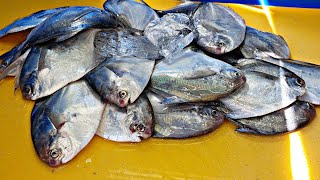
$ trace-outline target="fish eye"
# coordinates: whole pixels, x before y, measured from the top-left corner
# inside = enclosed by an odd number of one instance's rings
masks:
[[[56,149],[52,149],[50,152],[50,155],[51,157],[56,159],[57,158],[59,157],[61,153],[61,149],[54,148]]]
[[[297,84],[302,87],[302,85],[303,87],[305,83],[301,78],[297,78],[296,81]]]
[[[132,133],[136,131],[138,126],[138,124],[130,124],[130,127],[129,128]]]
[[[226,45],[225,44],[224,42],[220,42],[216,45],[218,45],[218,47],[222,47]]]
[[[24,87],[23,90],[23,91],[29,95],[31,95],[32,91],[31,87],[28,85]]]
[[[122,99],[125,99],[128,95],[127,91],[123,90],[122,89],[119,93],[119,97]]]
[[[239,72],[234,72],[234,74],[236,77],[240,77],[241,75],[241,73]]]
[[[138,124],[140,125],[136,125],[138,126],[136,127],[139,132],[144,132],[146,128],[145,127],[143,124]]]
[[[211,112],[213,116],[216,116],[217,115],[217,111],[216,110],[212,110],[212,112]]]
[[[8,64],[5,60],[4,62],[3,60],[2,65],[4,67],[8,66]]]

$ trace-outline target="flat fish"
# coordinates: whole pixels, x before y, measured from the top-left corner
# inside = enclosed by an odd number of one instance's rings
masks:
[[[161,138],[189,138],[206,134],[211,132],[217,129],[222,124],[224,120],[224,116],[222,112],[218,111],[216,107],[212,105],[196,104],[198,103],[189,104],[169,105],[161,104],[162,100],[162,97],[155,94],[156,93],[148,92],[147,95],[152,106],[155,124],[154,128],[154,132],[152,137]]]
[[[0,37],[2,37],[12,33],[20,32],[25,30],[30,29],[35,27],[44,21],[50,16],[55,13],[69,7],[61,7],[59,8],[50,9],[46,10],[42,10],[25,17],[20,19],[18,19],[12,23],[0,30]]]
[[[134,57],[113,57],[115,58],[110,58],[105,61],[92,71],[86,75],[86,79],[92,87],[102,98],[105,101],[113,103],[120,107],[124,107],[136,101],[147,85],[150,79],[154,67],[155,61],[145,60],[147,59],[141,59]]]
[[[196,41],[198,45],[207,51],[214,54],[223,54],[231,51],[235,49],[240,46],[243,41],[245,37],[246,27],[245,21],[237,14],[231,9],[225,6],[220,5],[212,3],[201,3],[193,14],[192,19],[195,29],[198,34]]]
[[[247,27],[246,29],[246,33],[245,38],[243,43],[240,47],[240,49],[245,58],[274,57],[272,58],[283,59],[289,59],[290,55],[290,51],[288,46],[286,42],[283,37],[267,32],[260,31],[256,29],[251,27]]]
[[[103,6],[105,10],[113,13],[117,15],[117,19],[122,22],[128,27],[136,29],[141,31],[145,31],[144,30],[148,23],[155,19],[158,19],[159,17],[155,11],[153,9],[142,3],[137,2],[133,0],[107,0],[104,4]]]
[[[97,8],[85,6],[81,7],[74,7],[66,8],[54,14],[48,18],[32,30],[25,41],[1,56],[0,59],[2,59],[1,69],[2,71],[9,65],[17,58],[29,48],[38,44],[50,41],[59,42],[66,40],[80,32],[86,29],[94,27],[116,27],[119,23],[115,19],[114,15],[103,10]]]
[[[222,61],[210,57],[200,52],[196,52],[190,48],[187,48],[173,58],[172,63],[161,61],[156,65],[151,78],[151,82],[150,86],[154,92],[157,90],[159,94],[167,94],[167,96],[164,100],[164,103],[179,103],[188,102],[211,101],[221,98],[230,94],[242,86],[245,81],[245,76],[241,71]]]
[[[20,88],[25,99],[35,100],[52,94],[66,85],[81,78],[93,69],[103,61],[106,60],[96,55],[94,49],[94,40],[95,34],[100,30],[96,29],[91,29],[81,33],[74,37],[66,41],[59,43],[55,43],[39,46],[40,50],[33,53],[30,52],[22,68],[19,84],[20,84]]]
[[[300,61],[296,60],[280,60],[268,57],[264,57],[266,58],[261,58],[265,61],[282,67],[287,69],[291,71],[297,75],[305,81],[306,87],[306,93],[302,96],[298,98],[299,100],[308,102],[316,105],[320,105],[320,79],[319,81],[320,73],[320,66],[318,65]]]
[[[297,101],[288,107],[269,114],[263,116],[244,119],[232,120],[233,123],[239,127],[236,130],[237,132],[253,134],[266,135],[273,135],[285,133],[294,131],[301,128],[314,118],[316,113],[315,108],[313,105],[306,102]]]
[[[305,82],[299,77],[297,75],[286,69],[263,61],[252,59],[240,59],[237,66],[245,75],[247,80],[244,86],[237,91],[228,96],[219,100],[231,111],[226,116],[227,118],[234,119],[238,119],[262,116],[284,108],[295,102],[297,98],[305,93]]]
[[[132,56],[140,58],[148,59],[153,60],[157,59],[161,59],[162,57],[159,52],[161,50],[150,41],[141,33],[133,29],[123,28],[118,28],[116,29],[104,29],[97,33],[95,40],[95,51],[102,56],[106,57],[123,56]]]
[[[161,19],[156,19],[150,22],[145,29],[144,34],[150,41],[160,49],[160,54],[166,58],[166,59],[170,59],[193,41],[194,37],[193,31],[191,27],[192,26],[189,18],[187,15],[179,13],[172,13],[165,15]]]
[[[39,158],[50,166],[54,167],[66,163],[71,160],[88,144],[95,134],[98,128],[105,105],[101,102],[99,97],[89,86],[85,81],[79,81],[71,84],[58,91],[51,96],[47,98],[37,101],[32,111],[31,118],[31,131],[33,143]]]
[[[145,95],[141,95],[133,104],[131,104],[124,108],[121,108],[111,103],[107,103],[98,129],[96,133],[99,136],[108,140],[120,142],[141,142],[141,140],[149,138],[152,134],[153,130],[153,120],[152,109],[150,103]]]

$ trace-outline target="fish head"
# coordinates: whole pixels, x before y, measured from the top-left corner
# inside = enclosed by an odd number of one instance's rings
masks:
[[[38,80],[36,76],[32,76],[32,74],[28,79],[21,81],[20,82],[20,86],[22,93],[22,94],[25,99],[32,100],[36,99],[40,93],[40,88]]]
[[[220,121],[223,121],[224,117],[224,114],[218,110],[215,106],[207,105],[203,106],[200,106],[198,110],[198,114],[203,117],[205,118],[212,119],[216,119]]]
[[[295,90],[295,94],[298,96],[300,96],[304,94],[305,94],[306,91],[305,86],[305,81],[301,78],[293,73],[287,73],[284,75],[285,79],[285,80],[289,87]]]
[[[116,86],[111,87],[109,92],[107,91],[105,91],[106,96],[104,96],[107,100],[107,101],[111,102],[115,104],[119,107],[125,107],[129,105],[131,101],[130,100],[131,95],[128,90],[120,87],[116,85]]]
[[[301,113],[296,113],[299,114],[303,115],[303,117],[307,117],[308,119],[312,119],[314,117],[316,113],[314,105],[311,104],[307,102],[297,101],[294,103],[298,105],[296,106],[292,106],[296,109],[293,110],[296,112],[303,112]]]
[[[61,136],[58,135],[54,137],[52,142],[48,148],[45,155],[44,156],[44,161],[49,165],[53,167],[55,167],[68,162],[69,161],[74,157],[74,155],[71,142],[70,139],[62,136]]]
[[[151,104],[145,96],[141,96],[136,102],[132,104],[127,107],[127,122],[129,122],[129,128],[132,134],[135,138],[145,139],[149,138],[152,134],[153,128],[153,120]]]
[[[231,51],[233,48],[233,42],[231,38],[225,35],[217,33],[211,33],[209,36],[202,38],[199,39],[198,44],[203,47],[204,47],[205,50],[211,53],[219,55],[224,54]]]
[[[229,66],[231,67],[226,67],[221,70],[220,72],[223,77],[225,77],[225,79],[229,81],[229,85],[230,84],[235,87],[235,88],[240,87],[246,82],[246,78],[244,73],[240,70],[236,68]]]

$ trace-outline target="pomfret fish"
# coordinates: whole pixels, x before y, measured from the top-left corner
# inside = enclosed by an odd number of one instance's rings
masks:
[[[142,33],[132,29],[116,28],[118,29],[105,29],[98,32],[95,38],[95,51],[102,56],[106,57],[123,56],[132,56],[140,58],[148,59],[152,60],[156,59],[160,59],[163,57],[159,53],[160,49],[147,39]]]
[[[25,99],[35,100],[52,94],[66,85],[71,82],[76,81],[93,69],[105,59],[98,56],[97,57],[94,51],[94,44],[93,44],[95,35],[99,29],[91,29],[81,33],[65,42],[48,44],[40,47],[41,51],[30,52],[21,70],[20,83],[20,88]]]
[[[155,19],[159,18],[156,12],[151,8],[144,4],[137,2],[133,0],[107,0],[103,5],[105,10],[113,13],[117,15],[118,20],[122,22],[127,25],[127,27],[133,28],[141,31],[145,31],[144,30],[148,23]]]
[[[14,33],[26,30],[35,27],[44,21],[50,16],[55,13],[69,7],[61,7],[59,8],[50,9],[46,10],[42,10],[25,17],[20,19],[18,19],[9,25],[0,30],[0,37],[2,37],[8,34]]]
[[[83,30],[93,27],[114,27],[118,25],[118,23],[115,19],[114,15],[108,12],[92,7],[88,7],[85,6],[81,7],[76,7],[66,8],[54,14],[41,23],[31,31],[26,40],[22,43],[0,57],[3,60],[1,69],[3,70],[30,47],[34,46],[38,44],[50,41],[60,42],[68,39]]]
[[[245,38],[243,43],[240,47],[240,49],[245,58],[274,57],[272,58],[283,59],[289,59],[290,55],[290,51],[288,46],[286,42],[283,37],[271,33],[260,31],[251,27],[247,27],[246,29],[246,33]]]
[[[104,111],[103,116],[96,134],[106,139],[119,142],[140,142],[141,140],[149,138],[152,134],[153,128],[153,122],[152,109],[150,103],[145,95],[141,95],[133,104],[131,104],[124,108],[121,108],[111,103],[107,103]]]
[[[154,71],[151,77],[151,88],[165,93],[169,96],[163,100],[167,103],[179,103],[188,102],[211,101],[224,97],[241,87],[245,81],[245,76],[241,71],[222,61],[210,57],[200,52],[194,52],[191,48],[187,48],[173,58],[172,63],[168,63],[164,61],[159,62],[155,67]]]
[[[89,86],[85,81],[79,81],[71,84],[58,91],[49,97],[36,102],[31,115],[31,123],[32,139],[37,153],[41,160],[51,166],[57,166],[66,163],[72,159],[88,144],[95,134],[100,122],[103,111],[105,105],[101,102],[99,97]]]
[[[246,25],[244,20],[237,14],[231,9],[225,6],[220,5],[212,3],[201,3],[194,13],[192,17],[192,21],[196,30],[198,34],[196,41],[197,41],[197,44],[207,51],[214,54],[223,54],[231,51],[237,48],[243,41],[245,37]]]
[[[163,98],[151,92],[148,92],[147,95],[152,106],[153,110],[155,124],[153,137],[162,138],[188,138],[203,135],[213,131],[219,127],[224,121],[224,116],[215,106],[211,105],[197,104],[198,103],[191,104],[167,105],[161,104]]]
[[[320,79],[319,81],[320,73],[320,66],[318,65],[313,64],[305,62],[294,60],[280,60],[268,57],[264,57],[266,58],[262,58],[263,60],[282,67],[287,69],[293,72],[305,81],[306,87],[306,93],[302,96],[298,98],[299,100],[308,102],[313,104],[320,105]]]
[[[150,60],[135,58],[137,57],[115,57],[106,60],[102,63],[96,68],[88,74],[86,75],[86,79],[90,84],[95,91],[106,101],[114,103],[120,107],[124,107],[133,102],[138,98],[143,91],[147,85],[150,79],[154,66],[155,62]]]
[[[162,17],[162,18],[151,21],[147,26],[144,32],[145,36],[155,45],[160,48],[160,54],[167,59],[171,59],[173,55],[175,55],[192,42],[194,38],[194,34],[191,28],[192,25],[188,16],[184,14],[180,13],[171,13]]]
[[[220,100],[231,112],[227,114],[227,118],[236,119],[247,118],[261,116],[278,110],[286,107],[295,102],[297,98],[305,93],[305,82],[295,74],[281,67],[263,61],[252,59],[240,59],[237,66],[245,75],[247,80],[244,86],[237,91],[228,96],[221,99]]]
[[[232,120],[233,123],[239,127],[235,130],[238,132],[255,134],[266,135],[273,135],[278,134],[295,131],[300,128],[306,124],[315,117],[315,113],[316,113],[315,109],[313,105],[306,102],[297,101],[288,107],[272,113],[263,116],[244,119]]]

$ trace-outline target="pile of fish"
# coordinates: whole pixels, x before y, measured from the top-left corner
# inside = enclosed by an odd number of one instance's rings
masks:
[[[108,0],[104,5],[104,10],[93,7],[65,7],[41,11],[24,18],[17,20],[0,31],[0,36],[31,29],[25,41],[1,56],[1,79],[10,76],[15,76],[15,90],[21,89],[24,99],[36,101],[31,116],[32,139],[39,158],[51,166],[57,166],[68,162],[74,157],[88,144],[95,134],[109,140],[121,142],[139,142],[150,137],[161,138],[188,138],[206,134],[215,130],[227,119],[238,127],[236,131],[249,134],[272,135],[290,132],[300,128],[315,117],[315,105],[320,105],[320,66],[291,60],[288,46],[284,39],[280,36],[248,27],[243,19],[231,9],[222,5],[211,3],[183,3],[172,9],[165,11],[154,10],[145,3],[140,3],[133,0]]]

